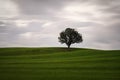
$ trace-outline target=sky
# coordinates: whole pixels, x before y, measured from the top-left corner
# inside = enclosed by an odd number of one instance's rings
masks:
[[[113,50],[120,49],[120,0],[0,0],[0,47],[65,47],[66,45],[58,42],[59,33],[69,27],[69,28],[73,28],[83,35],[83,42],[78,44],[74,44],[70,46],[72,47],[87,48],[101,49],[106,50]]]

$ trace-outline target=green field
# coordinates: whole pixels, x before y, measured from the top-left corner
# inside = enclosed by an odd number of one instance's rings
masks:
[[[120,80],[120,50],[103,51],[103,50],[84,49],[76,48],[69,49],[69,50],[65,48],[0,48],[0,80]]]

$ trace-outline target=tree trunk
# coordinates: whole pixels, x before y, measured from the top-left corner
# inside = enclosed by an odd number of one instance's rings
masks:
[[[70,43],[68,46],[68,50],[70,47]]]

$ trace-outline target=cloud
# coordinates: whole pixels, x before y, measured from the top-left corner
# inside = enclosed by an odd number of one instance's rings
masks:
[[[61,45],[58,41],[58,39],[59,33],[68,27],[74,28],[79,31],[83,35],[83,39],[84,39],[83,43],[79,44],[71,45],[74,47],[85,47],[89,48],[106,49],[120,49],[120,39],[119,35],[120,29],[119,27],[120,23],[120,11],[119,9],[120,5],[120,1],[118,0],[103,0],[105,1],[99,0],[1,0],[0,3],[2,3],[0,6],[1,11],[0,16],[0,47],[7,47],[26,46],[30,47],[35,46],[39,47],[46,46],[64,46],[66,45]]]
[[[48,14],[46,15],[51,14],[49,15],[55,14],[53,13],[59,10],[66,4],[67,0],[63,1],[64,0],[58,1],[60,0],[50,0],[52,1],[48,0],[14,0],[18,5],[22,14],[31,15],[44,15]]]
[[[1,4],[0,8],[1,12],[0,10],[0,17],[4,18],[8,17],[6,18],[11,18],[19,15],[19,11],[17,5],[13,2],[10,0],[0,0],[0,6]]]

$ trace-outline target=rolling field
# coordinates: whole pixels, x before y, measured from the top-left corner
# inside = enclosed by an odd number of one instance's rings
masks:
[[[0,48],[0,80],[120,80],[120,50],[106,51],[99,50],[85,49],[74,48],[67,50],[69,49],[63,48]]]

